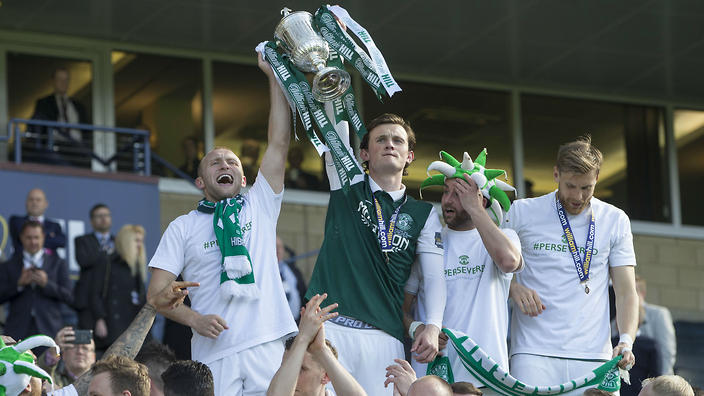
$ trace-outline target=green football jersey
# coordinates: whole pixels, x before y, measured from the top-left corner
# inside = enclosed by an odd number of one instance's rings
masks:
[[[361,320],[380,329],[402,341],[404,336],[404,327],[402,321],[402,307],[404,296],[404,287],[415,259],[418,239],[432,208],[431,204],[409,197],[394,202],[389,194],[379,189],[375,195],[381,207],[384,221],[388,229],[390,219],[397,208],[402,205],[396,219],[391,252],[383,254],[377,232],[379,227],[368,176],[364,176],[364,181],[351,185],[348,191],[341,189],[331,192],[327,214],[324,239],[305,298],[309,299],[316,294],[328,293],[326,304],[338,302],[340,314]]]

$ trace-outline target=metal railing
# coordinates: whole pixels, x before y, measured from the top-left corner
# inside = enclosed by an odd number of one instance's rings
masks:
[[[119,155],[131,151],[133,172],[151,176],[151,155],[149,141],[149,131],[129,128],[109,127],[87,124],[57,122],[44,120],[13,118],[7,124],[7,136],[0,136],[0,141],[14,139],[14,163],[22,163],[23,150],[33,149],[40,159],[51,161],[63,161],[67,158],[87,156],[107,167],[117,161]],[[70,130],[111,132],[121,135],[128,136],[128,141],[118,148],[114,154],[108,158],[104,158],[96,154],[91,146],[82,141],[71,136]],[[26,131],[22,131],[21,125],[27,125]]]

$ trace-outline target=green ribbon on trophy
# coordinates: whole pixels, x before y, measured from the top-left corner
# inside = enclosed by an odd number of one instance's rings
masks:
[[[486,387],[500,394],[508,396],[543,395],[556,395],[566,393],[583,387],[595,387],[611,393],[620,390],[621,372],[617,365],[623,356],[618,356],[604,363],[592,371],[563,384],[538,386],[525,384],[510,375],[470,338],[461,332],[444,328],[443,331],[449,338],[446,357],[442,356],[429,364],[427,374],[437,375],[452,383],[456,375],[452,369],[451,361],[459,360],[464,368]]]
[[[357,107],[354,94],[351,86],[343,95],[343,96],[332,101],[332,103],[336,124],[346,120],[360,139],[367,133],[367,131],[361,118]],[[338,52],[331,48],[330,52],[330,56],[326,65],[340,69],[345,69],[341,58]]]
[[[292,100],[300,116],[308,137],[320,154],[329,149],[335,164],[335,168],[343,186],[349,186],[350,180],[356,175],[361,173],[350,153],[340,138],[319,102],[314,100],[310,85],[301,71],[291,65],[291,61],[280,54],[276,49],[276,44],[268,42],[262,47],[258,47],[263,51],[264,57],[270,64],[275,74],[287,93],[288,99]],[[327,144],[327,148],[318,138],[312,125],[314,121]]]
[[[375,93],[380,100],[384,97],[388,97],[401,90],[391,74],[381,53],[373,42],[370,34],[349,15],[345,9],[339,6],[329,6],[323,5],[316,12],[313,20],[316,28],[332,48],[357,69],[364,80],[373,88]],[[374,60],[367,55],[338,24],[336,17],[342,21],[362,41],[373,56]]]
[[[284,91],[293,111],[298,113],[309,139],[321,156],[326,150],[330,153],[343,188],[348,189],[351,178],[361,173],[345,143],[341,141],[334,126],[346,120],[360,139],[367,133],[355,101],[355,97],[350,85],[351,77],[344,68],[343,59],[353,65],[361,74],[364,79],[374,90],[378,98],[388,97],[401,90],[393,79],[381,54],[366,30],[353,20],[345,10],[338,6],[321,6],[314,17],[305,11],[292,12],[288,9],[282,10],[283,17],[275,31],[276,42],[265,42],[256,47],[271,66],[277,79]],[[370,52],[372,56],[367,55],[337,23],[336,17],[349,26]],[[333,124],[322,107],[327,101],[331,103],[334,115]],[[316,73],[311,86],[303,72]],[[319,136],[313,128],[314,122],[320,134]]]

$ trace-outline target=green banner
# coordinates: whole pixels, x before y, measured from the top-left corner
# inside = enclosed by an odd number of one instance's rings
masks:
[[[458,357],[463,367],[485,386],[503,395],[512,396],[537,395],[553,395],[562,394],[576,389],[595,386],[600,389],[610,392],[614,392],[620,390],[620,375],[618,364],[622,357],[620,356],[606,362],[594,370],[563,384],[538,386],[526,384],[513,377],[481,349],[473,340],[463,333],[448,329],[442,329],[444,333],[448,335],[449,339],[447,350],[449,361],[453,361]],[[451,365],[447,364],[451,372]]]

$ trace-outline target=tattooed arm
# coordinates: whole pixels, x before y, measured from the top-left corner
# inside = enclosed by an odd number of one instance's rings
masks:
[[[187,287],[196,287],[200,284],[196,282],[178,282],[174,281],[157,294],[151,297],[139,312],[130,325],[108,349],[103,356],[103,359],[112,356],[123,356],[134,359],[141,347],[154,321],[157,310],[173,309],[180,305],[188,293]],[[93,376],[90,370],[78,378],[73,384],[79,395],[87,395],[89,386]]]

